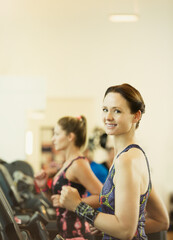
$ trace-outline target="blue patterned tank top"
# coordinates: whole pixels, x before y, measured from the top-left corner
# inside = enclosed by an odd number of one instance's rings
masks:
[[[140,149],[143,153],[146,159],[146,161],[149,173],[149,184],[146,193],[140,196],[139,214],[139,218],[136,233],[133,239],[134,240],[146,240],[148,239],[145,233],[144,226],[145,228],[145,209],[148,197],[151,190],[151,181],[149,165],[146,154],[145,153],[141,147],[135,144],[132,144],[127,147],[121,152],[118,154],[117,159],[123,152],[127,152],[127,151],[132,148],[136,148]],[[114,197],[115,191],[115,186],[113,182],[114,175],[116,170],[115,171],[114,163],[103,186],[102,191],[101,190],[99,201],[100,199],[101,208],[102,212],[114,215],[115,209],[115,201],[114,203],[115,195]],[[110,236],[104,233],[103,240],[117,240],[119,239]]]

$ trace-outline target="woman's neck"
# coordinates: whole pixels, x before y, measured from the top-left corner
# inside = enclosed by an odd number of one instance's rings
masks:
[[[66,151],[65,155],[66,157],[66,162],[71,162],[71,161],[79,156],[83,156],[82,155],[80,148],[75,146],[73,146],[69,147]]]
[[[116,155],[126,148],[128,146],[132,144],[135,144],[136,143],[136,139],[134,135],[133,136],[123,137],[122,135],[120,136],[114,136],[114,147],[115,155]]]

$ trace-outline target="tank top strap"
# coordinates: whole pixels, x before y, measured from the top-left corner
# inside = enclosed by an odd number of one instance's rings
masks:
[[[68,168],[72,165],[73,162],[81,158],[82,159],[86,159],[86,157],[82,156],[78,156],[78,157],[72,160],[69,164],[64,170],[64,172],[66,172]]]
[[[146,161],[149,174],[149,186],[151,189],[151,176],[149,164],[148,159],[144,151],[139,145],[135,144],[130,144],[132,145],[129,145],[123,150],[118,154],[116,158],[118,158],[123,152],[127,152],[128,150],[132,148],[136,148],[140,149],[143,153],[145,157]]]

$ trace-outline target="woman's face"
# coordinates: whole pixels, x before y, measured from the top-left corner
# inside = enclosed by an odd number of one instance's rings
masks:
[[[128,133],[132,127],[134,118],[134,114],[131,114],[131,112],[128,103],[124,97],[119,93],[115,93],[111,92],[107,94],[103,101],[102,113],[102,117],[105,128],[106,133],[110,135],[120,135]]]
[[[67,147],[69,143],[68,136],[66,133],[67,132],[63,130],[60,125],[57,124],[54,129],[54,134],[52,138],[52,140],[56,150],[65,150]]]

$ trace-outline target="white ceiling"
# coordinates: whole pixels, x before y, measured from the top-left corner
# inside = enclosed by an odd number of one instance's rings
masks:
[[[120,82],[129,82],[141,88],[145,89],[152,80],[154,86],[156,81],[160,86],[164,80],[172,82],[172,65],[173,20],[173,0],[167,0],[85,0],[0,0],[0,75],[30,76],[31,77],[42,76],[47,82],[47,96],[53,97],[76,96],[95,96],[98,94],[102,94],[106,86]],[[108,14],[125,12],[130,13],[136,11],[136,7],[140,17],[139,22],[135,23],[112,23],[108,21]]]

